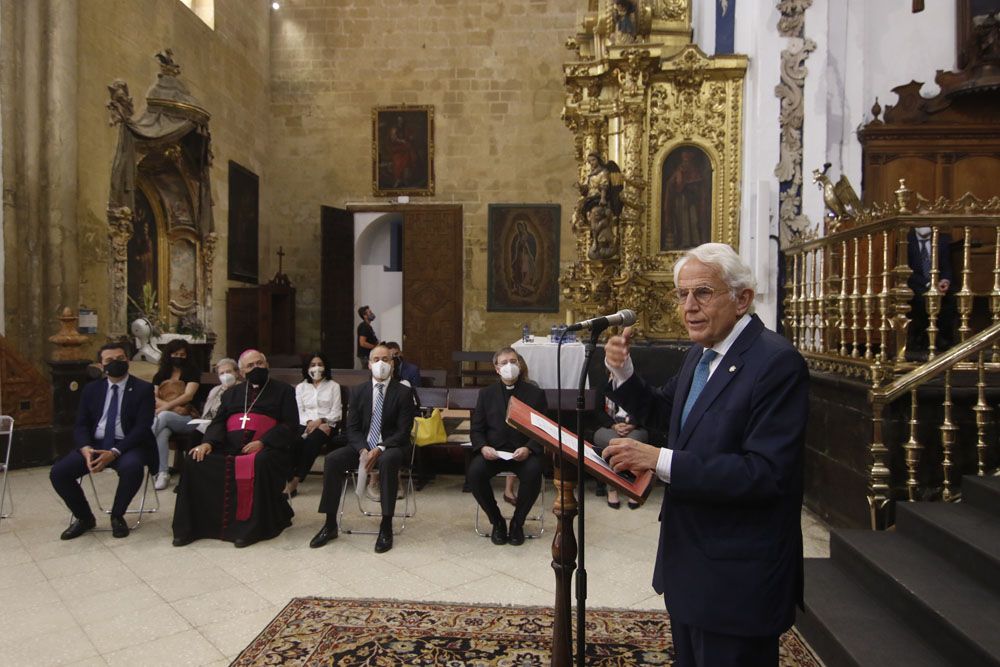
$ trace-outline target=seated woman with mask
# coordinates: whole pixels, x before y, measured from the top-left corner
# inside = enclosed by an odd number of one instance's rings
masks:
[[[220,406],[223,393],[236,384],[239,379],[239,373],[236,360],[229,358],[222,358],[216,364],[216,370],[219,380],[219,384],[212,388],[206,399],[202,413],[202,419],[206,421],[197,427],[198,431],[204,434],[210,421],[214,418]]]
[[[334,431],[342,418],[341,386],[331,379],[331,368],[324,354],[317,352],[306,357],[302,367],[303,381],[294,387],[302,433],[292,444],[291,459],[292,465],[284,492],[289,498],[297,496],[297,487],[306,477],[323,447],[332,443]]]
[[[169,456],[169,439],[174,434],[186,434],[196,430],[196,426],[189,422],[200,415],[192,402],[198,390],[200,379],[200,373],[189,357],[189,345],[184,339],[176,339],[168,342],[164,347],[160,361],[160,367],[153,379],[155,390],[155,417],[152,428],[157,444],[159,459],[159,471],[155,477],[154,486],[156,490],[162,490],[167,487],[170,477],[168,462]]]

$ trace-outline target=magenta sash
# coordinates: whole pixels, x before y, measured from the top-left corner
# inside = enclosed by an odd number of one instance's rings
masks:
[[[250,454],[236,456],[234,460],[235,464],[236,494],[237,498],[236,515],[236,520],[241,521],[247,520],[251,517],[253,506],[255,459],[257,452]],[[227,420],[227,431],[234,431],[244,430],[253,432],[253,439],[258,440],[277,424],[276,420],[266,415],[249,412],[245,430],[242,424],[242,414],[233,414]]]

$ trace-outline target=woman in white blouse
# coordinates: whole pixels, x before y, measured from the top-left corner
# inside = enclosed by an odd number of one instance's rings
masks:
[[[325,356],[318,352],[307,357],[302,367],[303,381],[296,386],[295,390],[302,432],[301,438],[297,438],[293,444],[290,477],[286,485],[285,492],[289,497],[296,497],[297,487],[306,477],[323,447],[331,443],[334,431],[342,418],[341,386],[331,379],[331,368]]]

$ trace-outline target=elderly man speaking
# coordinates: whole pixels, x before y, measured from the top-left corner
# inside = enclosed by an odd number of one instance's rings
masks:
[[[708,243],[687,251],[674,267],[677,303],[692,344],[679,373],[660,388],[651,388],[634,372],[629,353],[629,330],[608,340],[605,363],[615,378],[611,396],[640,422],[669,432],[667,447],[660,448],[628,438],[612,439],[604,454],[616,470],[654,470],[666,486],[660,517],[660,536],[653,580],[654,590],[663,594],[670,617],[677,666],[778,665],[778,636],[793,624],[795,602],[801,603],[803,585],[800,516],[802,499],[803,450],[808,408],[808,372],[803,358],[783,337],[767,329],[750,311],[754,296],[754,280],[750,270],[727,244]]]

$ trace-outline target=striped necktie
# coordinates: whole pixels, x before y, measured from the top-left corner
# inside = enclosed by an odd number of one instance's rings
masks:
[[[383,385],[380,383],[375,385],[376,389],[372,413],[372,417],[370,429],[367,441],[368,447],[371,450],[375,449],[381,440],[381,430],[383,406],[384,399],[383,392]]]
[[[712,361],[718,356],[717,352],[711,349],[706,349],[696,368],[693,378],[691,387],[682,411],[681,424],[682,429],[690,412],[702,391],[707,383],[709,376],[709,368]]]

